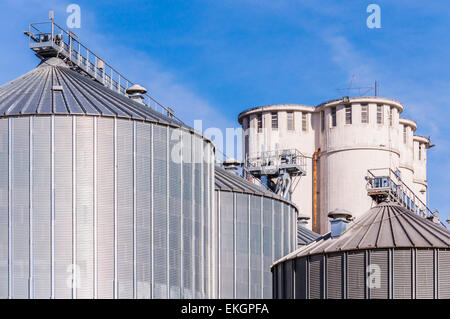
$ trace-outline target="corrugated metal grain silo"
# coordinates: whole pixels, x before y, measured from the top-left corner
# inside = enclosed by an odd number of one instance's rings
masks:
[[[51,58],[44,61],[34,70],[0,88],[0,298],[201,298],[210,296],[210,235],[214,174],[213,160],[214,148],[211,142],[181,123],[120,94],[71,69],[59,58]]]
[[[270,191],[264,189],[216,165],[215,174],[215,182],[217,226],[218,230],[216,239],[217,251],[217,294],[217,298],[272,298],[272,280],[269,266],[276,260],[296,249],[297,234],[296,230],[297,208],[290,202]]]
[[[315,242],[303,247],[279,260],[272,267],[276,298],[323,299],[401,299],[450,298],[450,231],[441,224],[426,219],[406,209],[391,202],[386,202],[374,207],[341,234],[333,235],[333,231]]]

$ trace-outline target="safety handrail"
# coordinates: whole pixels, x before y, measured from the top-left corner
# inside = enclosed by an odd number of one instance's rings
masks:
[[[121,94],[125,95],[127,89],[135,84],[89,49],[77,39],[75,34],[64,29],[52,21],[30,23],[27,34],[29,38],[29,43],[30,49],[41,45],[43,46],[48,44],[61,54],[64,53],[64,57],[69,60],[72,65],[78,67],[90,76],[107,87]],[[143,101],[145,105],[182,123],[184,123],[174,115],[174,111],[170,108],[163,105],[147,93],[145,93]],[[44,41],[41,37],[46,35],[50,37]]]
[[[425,217],[432,217],[436,215],[409,187],[401,180],[401,176],[399,172],[395,172],[389,168],[380,168],[376,169],[368,169],[367,186],[368,190],[384,189],[389,191],[398,202],[411,211]],[[383,173],[376,173],[381,172]]]

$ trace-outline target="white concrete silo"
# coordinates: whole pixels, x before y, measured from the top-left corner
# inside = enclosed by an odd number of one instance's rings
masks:
[[[356,97],[333,100],[323,103],[315,107],[300,105],[275,105],[253,108],[240,113],[238,118],[244,129],[243,140],[243,156],[254,156],[259,152],[296,148],[306,157],[306,176],[302,177],[292,196],[292,200],[299,208],[300,213],[311,216],[310,228],[321,233],[329,231],[327,213],[338,208],[345,209],[351,212],[360,212],[369,209],[373,200],[368,196],[366,187],[368,171],[375,169],[375,174],[382,175],[398,171],[402,181],[425,203],[426,193],[426,150],[429,146],[429,140],[414,134],[418,126],[413,120],[399,118],[404,109],[401,103],[392,99],[377,97]],[[419,146],[421,150],[419,160]]]

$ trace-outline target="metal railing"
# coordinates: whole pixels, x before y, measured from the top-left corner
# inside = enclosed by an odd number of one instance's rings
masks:
[[[381,168],[379,169],[370,169],[366,178],[367,182],[367,186],[366,187],[369,194],[374,196],[381,195],[387,196],[406,208],[411,211],[423,217],[435,217],[439,212],[434,212],[403,182],[399,171],[394,171],[389,168]]]
[[[107,63],[79,41],[74,33],[65,30],[52,20],[45,22],[30,23],[29,27],[29,31],[24,33],[29,37],[29,47],[41,58],[45,58],[49,56],[59,56],[67,63],[74,68],[82,70],[92,78],[107,87],[121,94],[126,95],[126,90],[135,84]],[[181,123],[184,123],[174,115],[174,111],[171,108],[164,106],[148,94],[144,94],[144,104],[160,113],[175,119]]]
[[[285,149],[283,150],[267,151],[259,153],[255,156],[249,156],[247,153],[245,160],[245,166],[248,170],[252,170],[253,168],[266,167],[277,167],[281,168],[289,166],[297,166],[306,172],[306,165],[305,156],[301,152],[296,149]]]

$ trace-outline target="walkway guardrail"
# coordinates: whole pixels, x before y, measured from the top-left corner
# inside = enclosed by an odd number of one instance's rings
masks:
[[[368,174],[366,177],[368,195],[376,199],[381,199],[388,198],[395,201],[412,212],[426,218],[429,217],[437,217],[438,213],[437,211],[433,212],[401,179],[401,175],[399,171],[394,171],[389,168],[382,168],[378,169],[372,169],[368,170]]]
[[[105,86],[121,94],[126,95],[126,89],[135,84],[98,56],[92,51],[80,42],[75,34],[64,29],[51,20],[51,21],[32,23],[29,26],[29,30],[24,32],[29,38],[29,47],[42,59],[52,56],[59,56],[68,64],[73,67],[83,71],[92,78]],[[174,111],[171,108],[164,106],[148,94],[144,94],[144,104],[149,107],[165,115],[175,119],[182,123],[184,123],[174,115]]]

